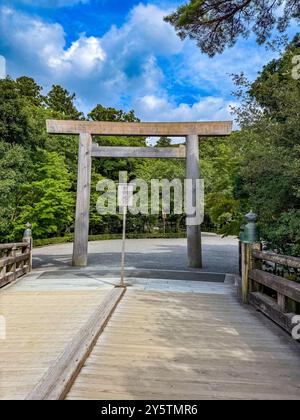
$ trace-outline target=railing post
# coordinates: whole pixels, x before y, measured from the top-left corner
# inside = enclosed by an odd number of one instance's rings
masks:
[[[258,260],[253,257],[253,251],[262,251],[262,244],[261,242],[258,242],[251,244],[250,255],[250,270],[255,269],[262,270],[263,265],[262,261]],[[251,280],[249,282],[249,293],[252,292],[262,292],[263,290],[263,286]]]
[[[16,261],[12,264],[11,270],[13,273],[13,277],[15,280],[16,276],[16,273],[17,265]],[[11,257],[15,258],[17,255],[17,248],[14,244],[14,246],[11,251]]]
[[[32,251],[33,245],[32,232],[31,228],[32,226],[29,222],[26,224],[26,228],[23,235],[23,242],[24,242],[28,243],[29,257],[28,265],[29,267],[28,271],[29,273],[32,269]]]
[[[251,291],[251,286],[249,276],[249,272],[252,270],[254,263],[252,256],[252,250],[261,248],[261,244],[259,240],[259,234],[256,221],[257,221],[257,216],[252,211],[245,216],[247,224],[242,227],[240,235],[241,247],[241,264],[242,286],[242,297],[243,303],[247,304],[250,291]]]
[[[14,243],[13,245],[10,250],[9,249],[8,256],[9,258],[13,258],[16,257],[17,249]],[[11,263],[13,264],[9,264],[9,272],[10,274],[13,273],[13,277],[15,280],[16,266],[16,262]],[[7,272],[7,269],[6,270]]]
[[[250,262],[250,245],[246,243],[242,242],[241,244],[242,250],[242,256],[241,260],[242,266],[241,272],[242,276],[242,297],[243,303],[248,303],[249,285],[249,276],[250,266],[249,268]]]
[[[6,267],[8,266],[4,265],[0,270],[0,280],[5,279],[6,274],[7,272]]]
[[[278,305],[282,311],[283,312],[285,313],[286,311],[286,299],[285,295],[282,294],[278,292],[277,295],[277,301]]]

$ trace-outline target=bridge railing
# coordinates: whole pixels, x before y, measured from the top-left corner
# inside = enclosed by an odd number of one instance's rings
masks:
[[[4,244],[0,244],[0,288],[5,286],[20,277],[30,272],[32,268],[32,241],[30,225],[28,224],[27,228],[24,234],[23,242],[17,243]]]
[[[242,289],[244,302],[252,305],[271,319],[287,331],[291,332],[294,326],[293,321],[294,316],[300,313],[300,283],[288,277],[297,277],[297,273],[300,268],[300,258],[281,255],[269,252],[262,252],[259,248],[259,244],[243,244],[244,248],[242,270]],[[287,278],[277,274],[279,270],[266,271],[266,265],[278,267],[278,265],[295,271],[294,276],[290,274]],[[280,273],[284,273],[283,269]]]

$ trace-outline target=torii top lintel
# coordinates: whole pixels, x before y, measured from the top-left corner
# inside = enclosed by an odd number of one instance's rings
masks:
[[[163,136],[180,137],[192,135],[205,136],[226,136],[231,134],[232,130],[232,121],[210,122],[146,122],[130,123],[126,122],[80,121],[54,120],[47,120],[47,132],[51,134],[81,134],[85,133],[93,135],[112,136]]]

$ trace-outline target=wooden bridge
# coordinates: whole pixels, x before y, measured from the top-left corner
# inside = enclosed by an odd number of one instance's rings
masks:
[[[36,269],[15,281],[16,276],[8,274],[11,283],[0,290],[0,315],[6,326],[6,338],[0,341],[0,399],[296,399],[300,399],[300,344],[290,336],[292,325],[292,311],[298,312],[300,285],[296,283],[265,272],[261,262],[267,260],[298,267],[299,260],[249,250],[252,257],[244,267],[243,283],[247,290],[247,298],[256,306],[243,304],[237,293],[238,286],[227,275],[222,281],[198,271],[191,272],[202,281],[184,280],[185,273],[182,269],[182,280],[172,279],[172,273],[166,278],[145,278],[130,276],[130,286],[125,289],[115,287],[119,280],[114,276],[99,276],[96,271],[67,269],[59,274],[47,267]],[[0,267],[8,267],[1,275],[0,281],[7,277],[7,273],[26,268],[13,265],[31,260],[15,255],[16,264],[11,255],[0,258]],[[28,243],[17,246],[28,252]],[[7,246],[8,254],[13,249]]]

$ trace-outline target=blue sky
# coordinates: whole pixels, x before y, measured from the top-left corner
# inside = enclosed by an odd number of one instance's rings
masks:
[[[163,21],[163,17],[185,1],[168,0],[162,1],[106,0],[0,0],[0,54],[7,59],[7,73],[13,77],[24,75],[33,77],[47,90],[54,84],[61,84],[69,90],[76,92],[78,107],[86,113],[98,103],[128,110],[133,108],[141,119],[147,121],[192,121],[233,119],[229,109],[235,102],[230,74],[244,71],[247,77],[253,80],[264,64],[274,57],[274,53],[256,45],[255,39],[240,40],[236,46],[211,59],[201,53],[194,42],[187,40],[183,42],[177,37],[173,28]]]

